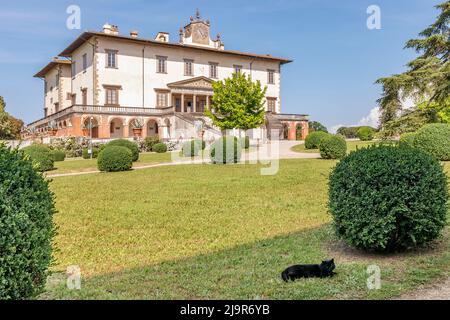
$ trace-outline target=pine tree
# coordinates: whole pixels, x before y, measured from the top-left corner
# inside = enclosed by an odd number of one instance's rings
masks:
[[[441,12],[435,22],[419,34],[419,38],[410,40],[405,44],[405,49],[415,49],[419,56],[407,64],[407,71],[403,73],[384,78],[378,79],[376,83],[382,84],[383,92],[382,96],[378,101],[380,105],[381,115],[380,121],[382,129],[388,122],[397,119],[402,109],[402,101],[408,98],[413,98],[421,107],[419,112],[423,112],[424,109],[428,109],[427,112],[431,111],[444,116],[440,119],[445,121],[445,116],[449,114],[450,104],[450,65],[449,61],[450,57],[450,31],[449,27],[450,15],[450,1],[447,1],[435,7]]]

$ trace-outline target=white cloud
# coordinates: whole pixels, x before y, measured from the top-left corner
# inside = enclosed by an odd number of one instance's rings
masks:
[[[362,118],[358,123],[359,126],[365,126],[378,127],[379,123],[380,114],[380,110],[379,107],[374,107],[376,108],[371,109],[368,116]]]

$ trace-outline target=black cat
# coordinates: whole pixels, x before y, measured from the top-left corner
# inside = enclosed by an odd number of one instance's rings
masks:
[[[281,276],[284,281],[287,282],[290,280],[294,281],[297,277],[298,278],[321,277],[320,278],[333,276],[335,274],[333,271],[335,267],[334,259],[329,260],[324,260],[321,264],[305,265],[294,265],[289,267],[282,272]]]

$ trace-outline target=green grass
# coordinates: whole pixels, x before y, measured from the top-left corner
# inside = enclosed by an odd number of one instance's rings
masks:
[[[356,150],[357,148],[361,148],[369,146],[375,143],[377,143],[373,141],[347,141],[347,152],[350,152]],[[306,149],[304,144],[300,144],[292,147],[291,150],[296,152],[303,153],[319,153],[319,149]]]
[[[399,294],[423,283],[448,274],[450,262],[449,238],[448,234],[432,249],[398,255],[383,256],[363,254],[349,249],[336,240],[329,227],[330,217],[327,213],[327,178],[334,161],[310,159],[281,160],[279,174],[272,176],[261,176],[258,165],[190,165],[163,167],[119,173],[104,173],[80,176],[54,178],[51,187],[56,195],[58,212],[55,217],[58,228],[53,281],[41,298],[110,299],[185,299],[228,298],[245,299],[264,298],[287,299],[387,298]],[[281,281],[280,273],[287,266],[298,262],[311,263],[318,262],[327,257],[336,257],[338,275],[330,279],[309,279],[286,284]],[[82,290],[66,290],[63,273],[68,265],[79,265],[83,274]],[[369,292],[366,288],[366,266],[376,263],[382,269],[382,289]],[[450,171],[448,162],[445,167]]]

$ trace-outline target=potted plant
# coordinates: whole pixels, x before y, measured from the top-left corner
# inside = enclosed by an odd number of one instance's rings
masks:
[[[53,120],[49,122],[47,126],[49,133],[51,136],[55,136],[57,132],[58,129],[57,124],[55,120]]]
[[[132,130],[133,128],[133,133],[135,137],[140,137],[142,132],[142,129],[144,125],[144,120],[141,118],[136,118],[131,122]]]

